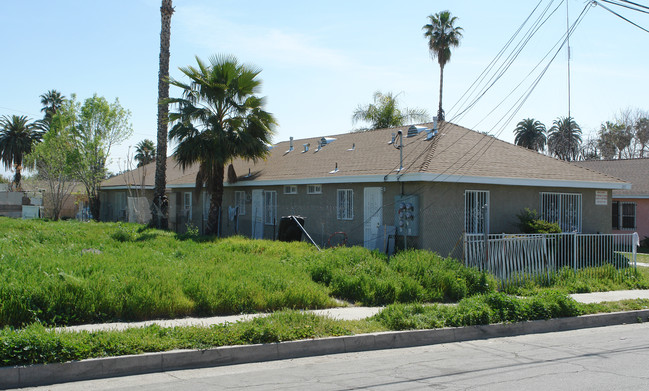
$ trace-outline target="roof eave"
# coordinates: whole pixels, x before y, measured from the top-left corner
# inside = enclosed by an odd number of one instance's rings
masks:
[[[227,187],[241,187],[320,184],[332,184],[400,182],[443,182],[521,186],[553,187],[566,188],[587,188],[598,189],[627,190],[631,189],[631,184],[624,182],[588,181],[545,179],[521,178],[491,177],[454,175],[427,173],[409,173],[401,175],[392,174],[388,175],[341,175],[333,174],[325,177],[303,178],[272,180],[241,180],[233,184],[223,183]],[[185,183],[183,184],[169,184],[168,188],[195,188],[195,183]]]

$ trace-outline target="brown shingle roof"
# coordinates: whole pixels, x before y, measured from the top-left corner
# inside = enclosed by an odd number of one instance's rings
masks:
[[[387,180],[395,180],[398,174],[404,174],[399,180],[463,181],[467,182],[536,184],[561,182],[566,186],[573,185],[589,187],[615,188],[625,186],[624,182],[616,178],[555,159],[505,142],[451,123],[441,122],[439,126],[439,134],[430,141],[425,140],[425,131],[414,137],[405,137],[409,126],[329,136],[336,139],[316,152],[320,137],[294,140],[294,150],[289,153],[289,141],[279,142],[271,149],[267,158],[256,162],[237,159],[232,163],[241,181],[254,179],[255,183],[270,181],[277,184],[309,181],[313,183],[341,181],[382,181],[387,175]],[[167,183],[170,187],[193,186],[197,167],[189,168],[182,174],[173,161],[167,165],[172,170],[167,175]],[[398,130],[403,130],[403,171],[399,172],[399,151],[388,143]],[[308,152],[303,153],[303,143],[311,145]],[[149,178],[152,185],[154,167]],[[433,123],[422,124],[431,129]],[[338,172],[330,174],[338,166]],[[253,176],[245,178],[249,171]]]
[[[118,175],[112,177],[102,182],[100,187],[113,187],[136,186],[142,186],[142,179],[144,179],[144,187],[153,187],[155,183],[155,177],[156,163],[154,160],[153,162]],[[166,175],[167,182],[178,178],[186,174],[178,167],[173,157],[168,157],[166,163],[167,168]]]
[[[613,195],[623,196],[649,196],[649,158],[644,158],[640,159],[616,160],[593,160],[578,162],[575,163],[580,166],[616,177],[628,182],[632,183],[632,188],[624,190],[614,190]]]

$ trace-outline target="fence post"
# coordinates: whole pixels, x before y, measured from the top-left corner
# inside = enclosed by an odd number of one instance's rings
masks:
[[[489,216],[487,215],[488,211],[487,203],[482,207],[483,211],[483,218],[484,240],[484,264],[487,265],[489,264]]]
[[[465,264],[465,266],[469,267],[468,266],[468,262],[467,249],[467,234],[468,233],[464,232],[463,237],[464,237],[463,250],[463,256]]]
[[[573,253],[574,267],[574,271],[576,275],[577,273],[577,233],[575,232],[573,232]]]
[[[632,238],[632,256],[634,268],[637,272],[637,245],[639,245],[639,236],[637,232],[634,232]]]

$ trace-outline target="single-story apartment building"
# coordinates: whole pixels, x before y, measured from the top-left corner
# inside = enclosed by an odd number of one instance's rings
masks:
[[[397,245],[434,250],[445,256],[458,250],[464,233],[500,232],[517,233],[518,215],[526,208],[537,210],[544,219],[558,222],[564,231],[591,233],[610,233],[611,198],[613,190],[628,189],[631,185],[615,177],[567,163],[448,122],[434,123],[285,141],[272,146],[266,159],[255,162],[239,159],[232,161],[233,174],[225,185],[220,225],[220,235],[238,234],[256,238],[275,239],[282,216],[299,215],[305,218],[305,228],[316,244],[324,246],[345,243],[384,250],[388,235],[396,231]],[[168,158],[167,187],[170,205],[170,228],[181,232],[192,226],[203,230],[206,225],[210,197],[203,189],[195,189],[196,166],[181,172],[173,160]],[[136,180],[127,180],[125,174],[102,183],[102,214],[113,218],[125,209],[128,189],[138,182],[143,194],[151,200],[154,166],[150,164],[148,177],[144,178],[136,172],[127,173]]]
[[[612,196],[611,224],[613,233],[622,233],[637,232],[641,240],[649,236],[649,158],[640,158],[638,159],[600,160],[592,160],[576,162],[577,165],[619,178],[632,184],[631,189],[613,189]]]

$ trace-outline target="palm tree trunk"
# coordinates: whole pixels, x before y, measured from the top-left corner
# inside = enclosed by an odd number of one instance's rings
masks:
[[[439,121],[443,121],[445,120],[444,116],[444,112],[442,108],[442,102],[443,82],[443,73],[444,65],[440,64],[440,81],[439,100],[439,104],[437,116]]]
[[[208,216],[207,226],[205,234],[208,235],[214,235],[218,233],[218,228],[220,219],[224,186],[223,188],[224,174],[224,165],[220,164],[216,166],[215,173],[215,178],[207,183],[211,183],[209,191],[211,196],[210,205]]]
[[[21,166],[17,164],[16,164],[15,168],[14,183],[16,190],[21,190]]]
[[[168,229],[168,203],[164,202],[163,198],[165,194],[166,184],[167,131],[168,125],[168,104],[163,101],[169,97],[169,86],[168,81],[169,73],[170,43],[170,27],[171,17],[174,11],[172,4],[172,0],[162,0],[161,15],[160,53],[159,62],[158,98],[157,141],[157,153],[155,179],[154,201],[152,207],[152,224],[161,229]]]

